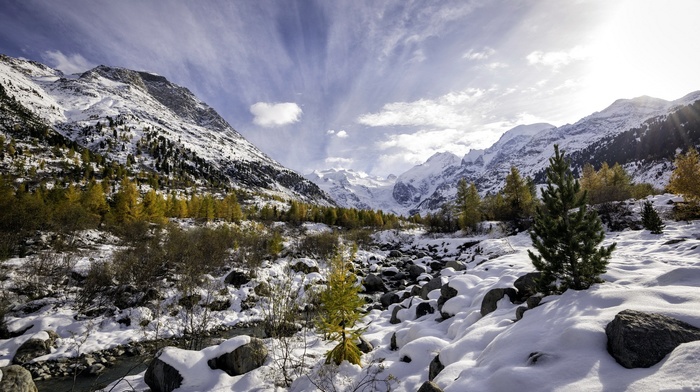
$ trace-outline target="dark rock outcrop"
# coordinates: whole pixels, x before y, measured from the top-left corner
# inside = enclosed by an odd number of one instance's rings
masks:
[[[263,365],[267,357],[268,353],[262,341],[256,338],[251,338],[250,342],[241,346],[230,352],[209,360],[208,364],[211,369],[219,369],[224,371],[231,376],[236,376],[246,373]]]
[[[606,333],[608,340],[607,348],[610,354],[623,366],[627,368],[645,368],[655,365],[682,343],[700,340],[700,329],[679,320],[659,314],[646,313],[632,310],[622,310],[606,327]]]
[[[235,287],[239,287],[251,281],[250,277],[246,273],[241,271],[233,270],[224,278],[224,282]]]
[[[55,341],[58,339],[58,335],[53,331],[47,330],[45,331],[48,335],[48,339],[44,339],[33,337],[26,341],[18,348],[12,361],[13,364],[23,364],[28,362],[35,358],[45,355],[50,354],[51,348],[55,345]]]
[[[428,302],[423,302],[419,304],[418,304],[416,308],[416,319],[417,319],[428,314],[432,314],[436,311],[435,310],[432,305]]]
[[[431,381],[425,381],[418,390],[418,392],[443,392],[443,390],[436,384]]]
[[[440,276],[439,278],[439,276],[432,279],[427,283],[421,287],[421,298],[425,300],[428,300],[428,294],[432,291],[438,289],[440,289],[442,285],[442,281]]]
[[[429,367],[429,371],[428,380],[431,381],[443,370],[445,366],[442,364],[439,358],[439,354],[435,356],[435,357],[430,363]]]
[[[525,299],[530,297],[538,292],[538,285],[537,283],[541,276],[541,272],[532,272],[519,277],[514,283],[514,286],[517,290],[520,298]]]
[[[179,371],[170,365],[159,359],[157,355],[151,362],[144,376],[144,381],[150,388],[154,392],[170,392],[182,386],[183,378]]]
[[[363,285],[365,289],[364,292],[369,294],[374,293],[383,292],[383,293],[388,291],[383,281],[380,277],[375,274],[370,274],[365,277],[363,281]]]
[[[487,292],[482,301],[481,308],[481,314],[483,317],[497,309],[497,302],[504,298],[507,295],[512,303],[515,299],[516,301],[518,297],[516,290],[512,288],[494,288]]]
[[[30,372],[21,366],[17,365],[11,365],[0,369],[0,391],[7,392],[39,392],[33,380]]]

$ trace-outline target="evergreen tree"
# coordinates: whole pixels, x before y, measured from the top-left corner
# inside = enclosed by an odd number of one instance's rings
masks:
[[[654,208],[651,201],[648,200],[643,203],[642,218],[642,224],[644,228],[649,230],[653,234],[662,234],[664,226],[663,222]]]
[[[358,283],[357,278],[351,270],[351,260],[355,252],[354,250],[349,261],[345,256],[345,249],[341,247],[330,261],[327,283],[327,288],[320,294],[321,307],[319,327],[323,333],[329,336],[331,340],[338,341],[338,345],[326,354],[326,363],[334,362],[339,365],[344,359],[354,364],[360,364],[361,353],[355,342],[362,332],[356,326],[362,316],[359,309],[365,304],[359,294],[361,287]]]
[[[517,220],[527,218],[531,216],[534,208],[534,201],[527,180],[523,179],[517,168],[513,166],[506,178],[503,192],[507,210],[505,218],[509,220]]]
[[[605,272],[608,260],[616,245],[615,243],[607,247],[597,247],[604,238],[604,231],[599,217],[594,211],[588,210],[586,202],[586,192],[579,193],[580,186],[571,173],[568,161],[564,159],[564,152],[559,152],[558,145],[554,145],[555,155],[550,160],[550,165],[546,170],[547,180],[546,188],[542,189],[542,198],[545,208],[537,207],[535,221],[530,234],[533,244],[539,255],[528,250],[529,257],[536,269],[542,273],[539,283],[543,292],[562,292],[569,288],[577,290],[586,289],[592,284],[601,282],[599,275]]]
[[[695,149],[691,148],[686,154],[681,154],[677,155],[674,163],[676,167],[671,175],[668,187],[671,192],[682,195],[686,201],[697,203],[700,202],[700,155]]]
[[[455,205],[459,221],[459,225],[462,230],[476,230],[478,224],[481,220],[480,206],[481,201],[474,183],[468,184],[466,180],[463,178],[459,180],[457,187],[457,193]]]

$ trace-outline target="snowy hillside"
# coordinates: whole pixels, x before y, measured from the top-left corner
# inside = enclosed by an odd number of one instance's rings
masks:
[[[210,107],[195,97],[189,90],[171,83],[163,77],[151,73],[101,66],[79,75],[66,75],[38,63],[2,56],[0,60],[0,79],[7,93],[60,133],[95,152],[123,164],[131,165],[166,176],[178,174],[190,175],[194,181],[201,181],[204,177],[229,186],[259,190],[282,196],[327,204],[331,202],[317,186],[271,159],[246,140]]]

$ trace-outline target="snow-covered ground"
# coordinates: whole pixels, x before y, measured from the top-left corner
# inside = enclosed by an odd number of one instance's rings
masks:
[[[324,355],[333,345],[311,331],[303,330],[294,338],[294,355],[297,360],[305,359],[301,374],[288,389],[274,385],[275,362],[271,356],[263,367],[233,378],[222,371],[208,369],[205,361],[223,349],[211,348],[199,352],[169,351],[165,360],[184,363],[184,385],[177,391],[299,391],[330,390],[331,383],[339,391],[366,390],[416,391],[428,378],[429,363],[438,355],[445,368],[433,380],[447,392],[474,390],[481,391],[700,391],[700,373],[696,370],[700,355],[700,342],[682,344],[660,362],[650,368],[628,369],[618,364],[607,351],[605,328],[618,312],[626,309],[665,314],[700,328],[700,221],[680,222],[665,219],[664,234],[655,235],[646,230],[609,232],[603,244],[618,243],[602,282],[584,291],[568,291],[560,295],[545,297],[540,305],[525,312],[521,320],[515,322],[517,306],[505,298],[498,303],[497,310],[483,317],[480,311],[483,298],[490,289],[511,287],[518,277],[534,270],[526,253],[532,246],[527,232],[505,238],[496,231],[475,238],[427,235],[419,231],[406,232],[388,231],[376,235],[382,242],[398,244],[404,249],[435,249],[449,259],[466,261],[468,270],[442,269],[440,277],[459,293],[445,303],[443,310],[455,315],[442,321],[440,311],[415,319],[417,305],[424,301],[417,297],[406,298],[401,304],[406,308],[397,312],[400,323],[390,323],[394,304],[388,310],[372,310],[364,319],[366,330],[363,335],[375,348],[363,357],[363,368],[345,363],[330,371],[322,366]],[[55,329],[61,338],[55,351],[44,359],[69,355],[79,342],[81,351],[96,350],[132,340],[145,339],[147,332],[135,322],[129,327],[117,323],[114,317],[88,321],[75,321],[73,311],[47,305],[29,316],[10,320],[10,331],[33,323],[33,328],[20,338],[0,341],[0,365],[7,365],[20,342],[45,329]],[[262,311],[258,309],[243,311],[235,300],[231,308],[217,316],[223,325],[260,318]],[[257,277],[272,282],[289,273],[283,266],[293,260],[280,259],[265,265]],[[146,390],[142,372],[116,386],[112,391]],[[321,279],[321,273],[291,274],[293,284],[304,288]],[[388,256],[388,251],[373,250],[359,252],[360,259],[382,260]],[[671,195],[653,197],[656,208],[664,216],[670,208],[667,203]],[[250,286],[227,292],[232,299],[249,294]],[[247,339],[239,337],[224,343],[228,349],[246,343]],[[440,291],[429,292],[427,301],[435,307]],[[274,352],[277,343],[267,338],[264,343]],[[463,244],[479,240],[478,251]],[[129,310],[133,319],[139,318],[139,309]],[[395,336],[396,350],[391,349],[391,337]],[[164,324],[175,322],[162,315]],[[89,335],[84,337],[89,324],[92,328]]]

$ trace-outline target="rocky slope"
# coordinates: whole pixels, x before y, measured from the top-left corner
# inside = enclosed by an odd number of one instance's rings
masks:
[[[244,138],[210,107],[198,99],[187,89],[169,82],[166,78],[155,74],[105,66],[99,66],[80,75],[64,75],[59,71],[35,62],[0,56],[0,81],[9,99],[24,107],[40,122],[60,135],[109,159],[148,172],[156,172],[163,176],[188,178],[194,183],[246,189],[322,204],[333,204],[332,200],[314,184],[271,159]],[[7,110],[1,114],[7,118]]]

